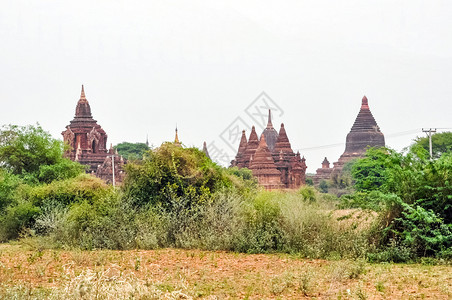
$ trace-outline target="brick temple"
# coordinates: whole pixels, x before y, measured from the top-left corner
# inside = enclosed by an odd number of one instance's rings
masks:
[[[68,144],[70,148],[65,155],[72,160],[87,166],[86,172],[94,175],[108,182],[112,182],[113,174],[112,156],[115,156],[115,181],[120,182],[124,176],[122,171],[124,163],[124,159],[115,153],[112,147],[109,149],[106,148],[107,142],[107,134],[92,116],[90,106],[85,94],[83,84],[81,94],[76,106],[75,118],[66,126],[66,130],[62,132],[64,142]]]
[[[367,97],[365,95],[362,99],[361,107],[359,112],[351,129],[346,138],[346,145],[344,153],[340,157],[338,161],[334,163],[333,169],[329,167],[329,163],[326,157],[322,164],[322,168],[317,169],[316,175],[314,177],[314,182],[318,183],[321,179],[329,179],[332,173],[340,173],[344,165],[353,159],[363,157],[368,147],[385,147],[385,141],[384,136],[370,110]]]
[[[274,129],[271,119],[271,111],[269,110],[268,122],[266,127],[259,138],[253,125],[248,141],[243,129],[237,154],[235,158],[231,163],[231,167],[245,168],[249,168],[257,179],[259,184],[268,190],[277,189],[294,189],[299,187],[305,183],[306,169],[305,159],[300,157],[300,152],[294,153],[285,130],[284,124],[282,124],[279,133]]]

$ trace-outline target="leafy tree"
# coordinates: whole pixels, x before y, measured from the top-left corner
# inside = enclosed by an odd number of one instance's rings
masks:
[[[0,133],[0,166],[12,174],[17,175],[25,179],[29,182],[50,182],[57,179],[71,178],[79,174],[83,171],[84,167],[77,163],[63,157],[64,150],[64,146],[62,142],[52,138],[50,134],[42,129],[40,125],[32,126],[24,126],[8,125],[1,128]]]
[[[144,143],[136,143],[122,142],[115,146],[114,149],[116,149],[120,155],[122,155],[125,159],[132,160],[142,159],[145,152],[149,150],[150,148]]]
[[[414,256],[425,255],[433,255],[452,247],[452,171],[452,153],[443,153],[440,158],[431,161],[426,150],[419,146],[411,148],[407,153],[399,153],[391,149],[369,150],[364,158],[360,160],[354,165],[352,174],[356,183],[355,187],[360,194],[355,195],[372,202],[362,207],[384,207],[382,214],[383,218],[383,243],[387,244],[394,240],[406,249],[411,249]],[[348,199],[355,203],[360,203],[355,199]]]
[[[388,156],[386,148],[371,148],[366,151],[365,158],[356,161],[353,165],[351,169],[352,176],[355,182],[355,189],[360,192],[367,191],[377,190],[384,184],[387,179],[385,173]]]
[[[433,158],[439,158],[444,153],[452,151],[452,132],[444,132],[442,133],[436,133],[432,135],[432,150]],[[415,141],[415,145],[420,146],[426,150],[429,151],[429,138],[427,137],[418,137]]]
[[[124,184],[124,189],[127,196],[140,206],[148,204],[168,206],[170,202],[169,199],[184,198],[191,200],[185,202],[190,204],[202,204],[211,199],[211,194],[219,190],[232,188],[245,189],[249,186],[253,186],[254,181],[249,170],[228,170],[221,167],[210,160],[203,152],[196,148],[185,148],[179,147],[171,143],[164,143],[158,148],[147,152],[144,156],[143,160],[130,163],[126,165],[126,178]]]

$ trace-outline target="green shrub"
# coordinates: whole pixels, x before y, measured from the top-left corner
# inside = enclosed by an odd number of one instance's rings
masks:
[[[4,214],[0,218],[0,241],[6,241],[12,239],[18,238],[21,231],[31,227],[31,225],[34,217],[40,213],[40,209],[34,206],[28,202],[21,202],[18,204],[13,206],[9,206]]]

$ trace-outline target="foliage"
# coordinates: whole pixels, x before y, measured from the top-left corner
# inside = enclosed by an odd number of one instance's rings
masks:
[[[186,202],[189,206],[208,202],[212,194],[223,189],[246,188],[254,183],[254,180],[244,178],[250,178],[250,173],[245,170],[241,171],[234,170],[228,171],[212,162],[205,154],[196,148],[183,148],[171,143],[164,143],[157,149],[147,152],[142,161],[132,162],[126,166],[126,171],[127,175],[125,180],[124,187],[125,192],[139,207],[147,204],[168,206],[172,203],[167,199],[183,197],[191,200]],[[233,174],[240,174],[241,178],[238,177]]]
[[[8,206],[4,214],[0,218],[0,241],[5,241],[19,237],[21,231],[31,227],[33,218],[40,212],[40,208],[34,206],[29,202],[21,202],[15,205]]]
[[[50,204],[62,206],[67,206],[77,202],[87,201],[89,203],[93,203],[99,199],[107,196],[113,193],[113,189],[100,179],[86,174],[82,174],[77,177],[66,180],[54,181],[49,184],[45,184],[30,188],[25,198],[34,205],[39,207]]]
[[[443,153],[452,152],[452,132],[444,132],[442,133],[436,133],[432,135],[432,153],[434,158],[440,158]],[[429,137],[418,137],[415,141],[413,147],[421,147],[427,151],[429,151]]]
[[[366,157],[354,164],[352,172],[358,193],[350,197],[344,197],[344,204],[382,210],[380,245],[384,248],[392,241],[399,247],[410,250],[411,257],[424,256],[432,256],[452,247],[452,184],[452,153],[445,153],[438,159],[431,161],[427,151],[420,147],[412,147],[408,153],[399,153],[390,149],[371,149],[366,153]]]
[[[0,132],[0,165],[9,172],[13,174],[18,175],[30,182],[51,182],[52,180],[70,178],[79,174],[83,171],[84,167],[63,157],[64,148],[62,142],[51,138],[50,134],[42,129],[39,125],[33,126],[23,126],[10,125],[3,126]]]
[[[117,150],[119,155],[123,156],[125,159],[130,160],[135,160],[142,159],[143,155],[149,150],[150,150],[149,146],[144,143],[138,143],[122,142],[113,147],[115,148],[113,149]]]
[[[19,237],[20,231],[26,228],[33,228],[36,219],[41,217],[41,213],[54,212],[63,208],[82,202],[93,203],[97,203],[99,199],[111,197],[113,192],[112,188],[99,179],[88,175],[83,174],[75,178],[58,181],[54,181],[49,184],[44,184],[36,186],[30,186],[23,184],[17,185],[10,200],[0,212],[0,240],[6,240]],[[53,224],[48,225],[53,227]]]
[[[320,192],[324,193],[328,193],[328,182],[325,180],[321,180],[318,187],[319,187]]]
[[[14,202],[17,197],[16,191],[21,183],[21,179],[16,175],[14,175],[0,168],[0,212],[9,205]]]

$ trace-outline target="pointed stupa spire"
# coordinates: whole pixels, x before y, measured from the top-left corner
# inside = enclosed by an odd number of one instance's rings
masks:
[[[75,117],[78,118],[92,118],[90,106],[87,100],[85,95],[84,86],[82,85],[81,93],[80,98],[77,104],[76,108],[76,112]]]
[[[268,120],[267,127],[268,129],[273,128],[272,122],[271,119],[271,109],[269,109]]]
[[[259,141],[255,128],[255,126],[252,126],[252,128],[249,139],[248,138],[248,142],[255,141]]]
[[[148,133],[146,136],[146,143],[145,143],[148,148],[149,146]]]
[[[379,128],[369,108],[368,101],[367,97],[365,95],[362,99],[362,102],[360,110],[351,130],[352,131],[358,131],[362,132],[371,131],[379,131]]]
[[[255,130],[255,126],[252,126],[252,128],[248,141],[245,151],[244,150],[243,161],[244,167],[249,167],[249,164],[251,156],[254,155],[259,144],[259,140],[257,134]]]
[[[362,102],[361,109],[369,109],[368,102],[368,100],[366,96],[364,95],[362,99]]]
[[[209,155],[206,142],[204,140],[203,145],[203,150],[202,150],[209,159],[210,159],[210,155]]]
[[[274,151],[275,145],[278,137],[278,133],[274,128],[272,124],[271,115],[271,111],[269,108],[268,121],[267,126],[264,130],[262,134],[265,136],[266,142],[269,149],[272,153]]]
[[[278,137],[275,144],[275,150],[278,154],[281,151],[285,152],[283,153],[288,153],[293,154],[293,150],[291,149],[291,145],[289,140],[287,136],[286,129],[285,131],[284,123],[281,123],[281,126]]]
[[[174,144],[178,145],[179,147],[181,144],[178,137],[178,129],[176,124],[175,133],[175,137]]]
[[[85,100],[86,101],[87,100],[85,94],[84,90],[84,86],[82,83],[81,93],[80,100]]]
[[[245,130],[242,130],[242,134],[238,150],[238,153],[243,153],[245,150],[247,146],[247,140],[245,132]]]
[[[263,134],[262,133],[259,143],[258,148],[262,148],[267,147],[268,149],[268,146],[265,139],[265,135]]]

